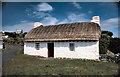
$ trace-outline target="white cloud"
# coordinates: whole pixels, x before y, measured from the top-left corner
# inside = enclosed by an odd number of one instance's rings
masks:
[[[27,23],[29,21],[24,20],[19,22],[23,23]]]
[[[20,21],[20,24],[13,25],[9,25],[3,26],[3,30],[6,31],[13,32],[17,30],[15,29],[21,29],[25,32],[27,32],[31,30],[34,26],[34,22],[30,22],[23,20],[25,21]],[[43,23],[44,26],[49,25],[55,25],[58,20],[56,18],[52,17],[44,17],[43,20],[39,21],[42,23]]]
[[[58,24],[62,24],[67,23],[70,21],[67,19],[65,19],[61,21],[60,20]]]
[[[49,11],[53,10],[52,6],[47,3],[39,3],[41,4],[37,5],[36,10],[39,11]]]
[[[52,12],[53,8],[53,7],[47,3],[41,3],[33,7],[29,8],[26,9],[27,14],[29,17],[36,18],[42,18],[46,17],[51,16],[50,13],[51,10]]]
[[[113,32],[113,37],[118,37],[118,18],[109,18],[111,19],[107,19],[103,21],[101,21],[101,29],[104,30],[110,31]]]
[[[42,18],[46,17],[51,16],[49,13],[39,12],[33,12],[32,17],[37,18]]]
[[[44,26],[49,25],[55,25],[56,24],[58,20],[54,17],[51,15],[49,11],[52,11],[53,10],[52,6],[47,3],[41,3],[31,8],[26,9],[27,15],[30,17],[35,18],[39,18],[38,22],[39,20],[41,24],[42,22]],[[11,25],[7,25],[3,27],[3,30],[8,31],[16,31],[16,29],[23,29],[23,31],[30,31],[34,26],[34,22],[30,22],[23,20],[25,21],[20,21],[20,24]]]
[[[78,14],[72,13],[68,15],[68,19],[72,21],[80,22],[84,22],[89,20],[85,18],[86,16],[86,14],[80,13],[82,14]]]
[[[78,3],[74,2],[73,3],[74,7],[78,8],[76,9],[81,9],[82,8]]]
[[[54,17],[45,17],[45,19],[44,17],[42,21],[39,21],[44,24],[42,25],[46,25],[44,26],[49,25],[55,25],[56,24],[58,20]]]
[[[30,31],[34,26],[34,22],[23,21],[22,20],[20,24],[19,24],[8,26],[3,26],[3,30],[5,31],[9,31],[12,32],[17,30],[15,29],[22,29],[24,31]]]
[[[86,18],[86,14],[82,14],[84,13],[78,14],[72,13],[68,15],[67,18],[62,21],[61,20],[58,24],[68,23],[77,22],[89,22],[89,20],[91,20]]]
[[[111,29],[119,27],[118,26],[118,18],[111,18],[106,20],[105,20],[101,22],[101,27],[104,29]]]

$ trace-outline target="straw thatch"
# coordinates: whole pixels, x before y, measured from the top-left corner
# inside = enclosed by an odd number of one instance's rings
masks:
[[[34,28],[26,34],[25,39],[23,40],[28,41],[55,41],[70,40],[99,40],[99,39],[101,32],[100,26],[98,24],[91,22],[84,22],[80,23],[74,23],[64,24],[54,25],[44,26],[40,26],[36,28]]]

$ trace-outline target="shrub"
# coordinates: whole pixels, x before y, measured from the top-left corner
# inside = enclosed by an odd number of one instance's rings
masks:
[[[100,51],[100,54],[106,54],[107,51],[110,43],[110,36],[109,36],[105,34],[101,34],[100,40],[99,43],[100,41],[99,45],[100,49],[99,47]]]

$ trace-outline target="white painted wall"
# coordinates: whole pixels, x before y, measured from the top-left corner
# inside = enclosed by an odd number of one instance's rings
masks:
[[[3,48],[2,41],[1,39],[0,41],[0,49],[2,49]]]
[[[32,55],[41,56],[47,57],[48,55],[47,54],[48,52],[47,47],[47,43],[43,42],[40,42],[40,46],[39,50],[36,50],[35,47],[35,42],[24,42],[24,54]]]
[[[75,58],[90,59],[99,59],[99,41],[94,41],[96,42],[74,42],[75,44],[75,51],[70,51],[69,48],[69,43],[71,42],[54,42],[54,57],[57,58]],[[48,55],[47,42],[39,42],[40,44],[40,49],[38,50],[35,49],[35,42],[30,42],[32,43],[28,42],[25,42],[24,47],[24,54],[34,55],[45,56],[43,57],[48,57]]]
[[[53,43],[55,44],[54,52],[54,56],[55,58],[58,57],[75,58],[90,59],[99,59],[99,45],[98,47],[99,43],[98,41],[96,42],[75,42],[75,51],[70,51],[69,48],[69,42],[57,42]]]

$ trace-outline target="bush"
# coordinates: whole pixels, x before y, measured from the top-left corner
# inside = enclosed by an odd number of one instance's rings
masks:
[[[100,49],[99,47],[100,51],[100,54],[106,54],[107,51],[110,43],[110,36],[109,36],[105,34],[101,34],[100,40],[99,43],[100,41],[99,45]]]

